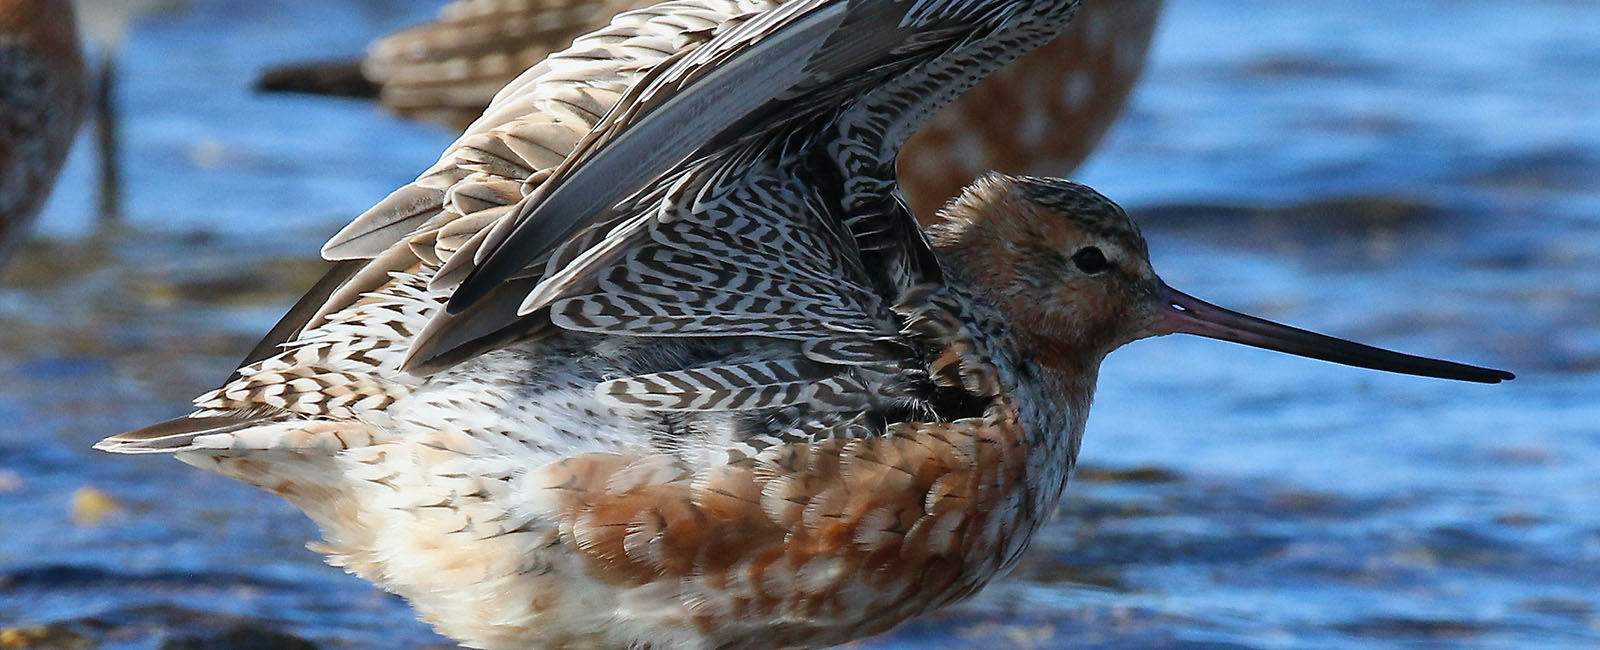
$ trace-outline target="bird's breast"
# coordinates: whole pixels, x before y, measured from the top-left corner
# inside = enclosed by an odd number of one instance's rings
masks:
[[[563,459],[534,472],[523,488],[560,532],[561,546],[580,559],[588,578],[615,587],[630,611],[670,612],[709,637],[742,640],[739,645],[762,646],[760,635],[774,633],[773,620],[804,621],[801,632],[824,644],[873,633],[906,618],[971,594],[1015,561],[1044,514],[1032,492],[1039,480],[1029,475],[1029,442],[1009,405],[999,402],[982,417],[939,423],[892,424],[886,436],[863,439],[834,439],[772,447],[750,457],[733,456],[717,466],[697,467],[675,454],[587,453]],[[783,629],[785,642],[794,642],[796,629]]]

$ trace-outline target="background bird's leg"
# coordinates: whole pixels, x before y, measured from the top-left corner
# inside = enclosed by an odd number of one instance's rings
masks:
[[[108,48],[101,48],[93,91],[97,174],[98,186],[97,213],[101,222],[119,221],[121,214],[121,199],[120,148],[118,138],[118,116],[116,111],[115,90],[116,73],[115,54]]]

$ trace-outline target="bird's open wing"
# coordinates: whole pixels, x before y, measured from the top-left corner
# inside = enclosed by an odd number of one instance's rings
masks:
[[[864,375],[888,371],[905,353],[894,348],[898,324],[886,305],[927,265],[927,247],[909,214],[893,200],[893,159],[899,143],[927,116],[981,76],[1003,64],[1017,44],[987,37],[999,27],[1016,28],[1000,0],[795,0],[785,5],[684,0],[619,17],[609,29],[581,39],[512,83],[435,167],[341,231],[324,249],[330,259],[363,260],[361,269],[335,289],[306,323],[314,325],[387,285],[397,273],[430,279],[430,294],[446,289],[456,276],[468,276],[453,298],[456,314],[438,314],[421,333],[400,332],[411,345],[405,365],[415,371],[438,367],[550,326],[620,335],[722,338],[741,335],[781,341],[791,352],[715,368],[685,368],[682,375],[628,378],[606,389],[641,404],[742,408],[793,399],[792,390],[863,394]],[[1058,9],[1068,17],[1076,3],[1062,0]],[[855,381],[851,391],[829,381]]]
[[[403,368],[428,341],[457,341],[434,352],[480,351],[533,329],[688,339],[683,365],[605,381],[598,391],[617,402],[664,410],[764,411],[782,436],[872,434],[874,405],[916,409],[900,380],[918,368],[889,303],[906,292],[884,290],[884,268],[908,268],[925,245],[908,214],[893,203],[892,154],[917,121],[975,80],[1056,31],[1070,15],[1076,0],[795,0],[774,10],[762,0],[680,0],[618,17],[610,28],[579,40],[511,84],[437,165],[347,227],[325,247],[328,258],[346,261],[274,333],[289,337],[280,353],[243,367],[233,380],[196,400],[198,423],[164,426],[107,441],[122,451],[152,448],[334,449],[363,444],[366,428],[342,425],[382,411],[429,381]],[[598,199],[572,195],[566,205],[600,205],[595,213],[552,212],[557,241],[519,241],[518,228],[537,221],[561,188],[596,174],[626,180]],[[481,262],[505,276],[478,274],[478,299],[451,318],[439,318],[446,290],[431,283],[456,257]],[[643,172],[616,156],[635,138],[664,147],[642,151]],[[1043,17],[1034,39],[1018,41],[1018,22]],[[260,439],[240,439],[238,417],[287,427],[248,426]],[[1003,24],[972,18],[973,7],[997,13]],[[538,299],[532,311],[520,309],[530,291]],[[682,127],[696,135],[682,139],[670,131]],[[998,11],[1016,5],[1033,14]]]
[[[637,78],[679,50],[685,42],[699,42],[730,19],[778,6],[776,0],[676,0],[617,16],[608,27],[578,38],[570,47],[549,57],[504,88],[493,106],[444,152],[437,164],[350,223],[324,246],[324,257],[339,262],[318,285],[291,309],[240,365],[245,367],[273,355],[284,344],[388,282],[393,274],[448,260],[457,248],[523,198],[529,182],[536,184],[564,159]]]
[[[594,128],[640,78],[659,65],[741,17],[778,6],[774,0],[677,0],[617,16],[607,28],[579,37],[569,48],[553,54],[502,88],[489,108],[448,148],[437,163],[418,178],[357,218],[324,246],[324,256],[332,260],[375,257],[435,217],[455,211],[462,216],[471,216],[471,205],[451,205],[458,192],[492,202],[500,181],[517,183],[516,199],[520,200],[524,184],[535,185],[572,153],[577,143]]]
[[[565,330],[654,338],[688,339],[746,337],[761,341],[746,354],[720,358],[709,365],[612,380],[601,385],[601,393],[616,401],[663,410],[750,410],[802,404],[814,411],[859,412],[874,400],[874,391],[891,391],[908,350],[899,340],[899,321],[872,287],[866,265],[825,195],[759,141],[716,153],[649,194],[648,208],[618,224],[602,239],[565,266],[589,271],[573,274],[537,313]]]
[[[511,326],[519,317],[544,318],[540,311],[586,287],[653,231],[656,223],[682,217],[659,207],[664,197],[723,161],[728,151],[759,147],[813,149],[810,153],[784,155],[827,159],[808,179],[833,207],[826,213],[850,239],[857,258],[866,250],[880,269],[866,269],[870,284],[886,299],[931,267],[927,246],[909,213],[895,199],[892,165],[900,143],[933,111],[1010,58],[999,51],[1017,44],[984,41],[1005,19],[1000,2],[899,2],[895,0],[797,0],[726,27],[704,44],[678,53],[642,77],[574,151],[520,204],[467,242],[433,279],[436,289],[462,279],[443,314],[413,343],[411,369],[482,348],[485,334]],[[1061,6],[1064,21],[1076,4],[1065,2]],[[860,119],[840,120],[854,110]],[[513,293],[528,295],[518,306]]]
[[[727,28],[705,45],[679,54],[635,85],[578,148],[511,214],[474,243],[474,256],[456,258],[439,277],[445,282],[459,278],[460,267],[473,266],[450,300],[450,312],[461,312],[508,278],[546,273],[550,255],[585,229],[621,216],[616,208],[629,197],[660,181],[694,156],[708,154],[743,138],[764,137],[845,109],[851,101],[888,80],[948,50],[969,35],[961,22],[920,24],[913,21],[918,4],[884,0],[796,0]],[[532,300],[524,311],[535,309],[547,299]]]

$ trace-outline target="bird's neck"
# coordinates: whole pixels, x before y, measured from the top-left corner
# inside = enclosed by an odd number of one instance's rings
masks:
[[[992,339],[1008,342],[1021,372],[1035,372],[1061,400],[1087,409],[1101,361],[1114,346],[1106,332],[1076,330],[1050,316],[1036,289],[1037,282],[1025,276],[1028,252],[1009,243],[1026,239],[1030,235],[1014,227],[1013,222],[983,217],[984,207],[1002,200],[979,191],[949,205],[941,215],[941,222],[930,233],[938,259],[950,285],[968,303],[971,313],[993,315],[979,320],[991,321]],[[1024,221],[1032,214],[1023,211]]]
[[[1104,353],[1089,346],[1074,345],[1060,338],[1030,331],[1007,311],[1002,301],[987,292],[984,284],[974,281],[971,269],[959,251],[941,249],[937,251],[944,271],[947,296],[958,305],[974,337],[984,349],[1017,408],[1018,414],[1030,436],[1039,436],[1038,462],[1069,470],[1075,463]]]

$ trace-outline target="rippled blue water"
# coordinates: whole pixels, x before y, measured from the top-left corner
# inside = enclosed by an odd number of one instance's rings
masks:
[[[1230,306],[1392,347],[1513,369],[1519,380],[1492,387],[1377,374],[1206,341],[1171,338],[1132,345],[1107,360],[1082,459],[1088,470],[1071,486],[1061,513],[1014,575],[966,604],[917,622],[867,647],[1590,648],[1600,645],[1600,348],[1600,3],[1575,0],[1347,2],[1170,0],[1145,83],[1104,147],[1077,176],[1131,207],[1147,231],[1157,269],[1176,287]],[[94,233],[86,151],[79,151],[42,224],[49,239],[0,277],[0,625],[64,622],[111,647],[146,648],[188,626],[250,620],[334,647],[381,648],[442,644],[400,603],[324,565],[300,545],[315,534],[309,522],[277,499],[161,458],[112,458],[87,449],[99,437],[181,413],[187,398],[213,385],[312,278],[310,259],[322,238],[432,161],[450,136],[427,126],[397,123],[358,103],[252,97],[244,88],[264,63],[359,50],[372,35],[427,17],[434,2],[213,2],[144,22],[125,45],[126,224]],[[124,507],[92,526],[71,522],[71,494],[87,485],[113,495]]]

